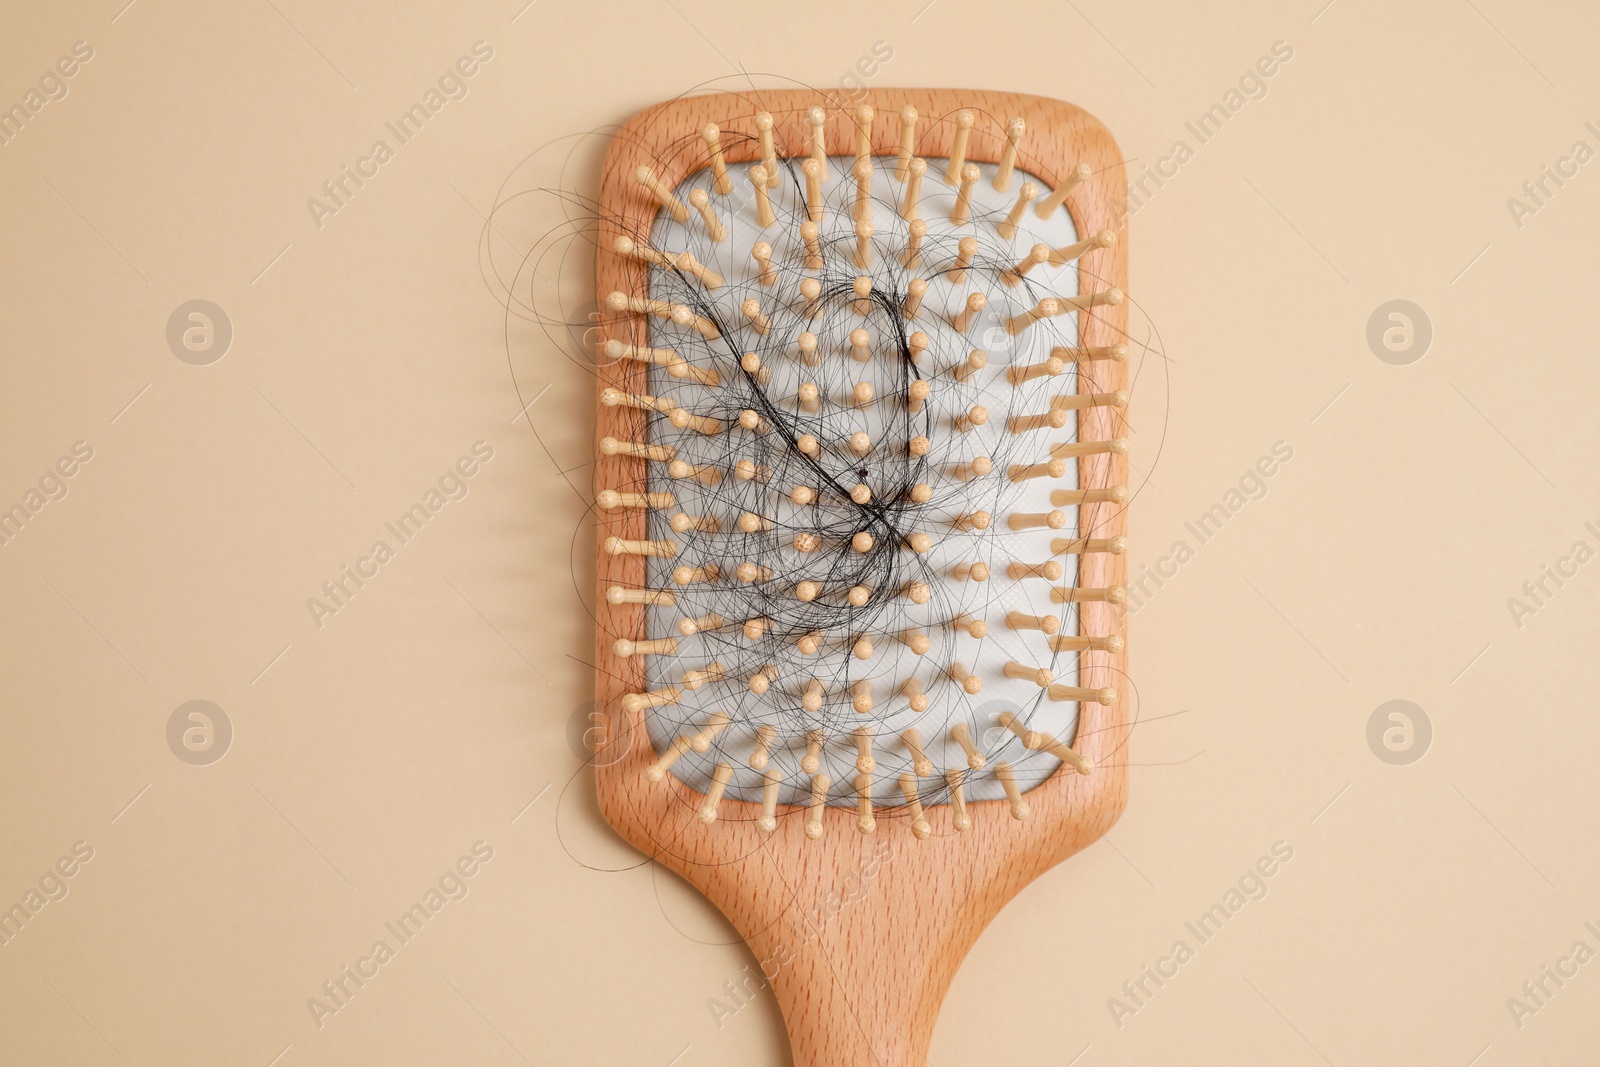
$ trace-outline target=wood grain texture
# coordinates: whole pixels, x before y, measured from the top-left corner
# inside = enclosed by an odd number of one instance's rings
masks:
[[[902,809],[880,809],[875,835],[857,833],[852,808],[826,808],[824,837],[812,842],[801,833],[805,808],[779,807],[777,832],[765,835],[755,827],[760,805],[723,800],[719,820],[708,828],[695,818],[702,797],[671,776],[652,785],[642,773],[654,757],[641,715],[621,711],[619,697],[643,687],[642,661],[618,659],[611,648],[616,637],[643,638],[644,610],[597,597],[597,792],[601,812],[622,837],[696,886],[724,913],[748,943],[781,1006],[797,1067],[922,1064],[945,991],[968,948],[1000,908],[1040,873],[1099,838],[1126,806],[1129,685],[1124,652],[1083,652],[1080,686],[1115,686],[1124,697],[1111,707],[1081,704],[1076,749],[1097,762],[1092,775],[1080,776],[1063,767],[1028,795],[1032,818],[1016,822],[1003,800],[971,804],[972,829],[957,834],[948,804],[924,809],[933,833],[916,841]],[[958,109],[976,112],[967,158],[987,163],[1000,159],[1008,119],[1019,115],[1028,122],[1017,165],[1053,185],[1081,161],[1094,171],[1065,201],[1081,237],[1109,228],[1119,231],[1115,246],[1086,254],[1080,267],[1083,290],[1127,286],[1123,159],[1112,137],[1091,115],[1069,104],[1034,96],[978,91],[881,89],[864,96],[878,110],[872,138],[875,154],[894,154],[898,145],[900,108],[911,103],[920,113],[918,154],[931,160],[948,154]],[[827,107],[829,155],[853,154],[857,131],[853,115],[810,90],[701,95],[664,103],[634,116],[616,136],[602,172],[596,277],[597,303],[613,290],[644,295],[646,269],[609,251],[618,232],[647,233],[658,206],[631,178],[637,165],[650,165],[668,189],[708,163],[700,128],[715,121],[730,164],[759,158],[753,115],[763,109],[775,116],[779,155],[806,155],[809,143],[808,107]],[[596,512],[599,587],[644,585],[644,559],[599,552],[605,537],[644,538],[644,511]],[[1080,344],[1107,345],[1125,341],[1129,303],[1079,314]],[[1088,488],[1127,484],[1126,457],[1102,454],[1080,459],[1079,485]],[[645,420],[638,410],[600,406],[596,435],[642,441]],[[643,460],[598,455],[595,488],[634,485],[643,478]],[[1082,557],[1081,586],[1123,584],[1125,556],[1098,553]],[[1083,412],[1078,438],[1099,441],[1126,433],[1123,412],[1099,406]],[[1101,536],[1125,533],[1123,505],[1097,503],[1080,509],[1080,529]],[[1079,392],[1128,388],[1127,363],[1081,364]],[[644,392],[645,366],[625,360],[601,369],[598,386]],[[1123,632],[1116,606],[1083,604],[1080,633],[1098,635]],[[603,324],[604,337],[647,344],[646,323],[628,315]]]

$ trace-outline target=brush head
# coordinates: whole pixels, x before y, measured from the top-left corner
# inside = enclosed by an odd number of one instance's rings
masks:
[[[673,654],[645,657],[642,707],[655,751],[672,753],[675,737],[696,739],[663,770],[703,793],[728,764],[727,796],[757,803],[775,789],[782,804],[807,804],[819,772],[840,785],[821,802],[860,809],[900,801],[898,776],[966,766],[965,798],[976,801],[1021,795],[1053,773],[1064,757],[1024,743],[1042,732],[1072,738],[1080,701],[1049,699],[1050,686],[1074,687],[1079,653],[1052,651],[1045,638],[1082,632],[1078,598],[1053,602],[1051,582],[1073,583],[1081,554],[1052,559],[1052,535],[1078,526],[1081,501],[1051,508],[1052,494],[1080,494],[1077,455],[1124,453],[1125,441],[1079,442],[1080,384],[1094,389],[1097,367],[1126,358],[1125,350],[1088,352],[1077,332],[1080,309],[1119,304],[1122,293],[1080,276],[1078,256],[1056,264],[1055,251],[1109,247],[1108,231],[1082,242],[1068,210],[1037,218],[998,185],[995,165],[915,157],[877,156],[729,163],[730,193],[717,192],[718,173],[699,171],[665,192],[700,211],[686,220],[663,197],[651,225],[614,242],[645,271],[640,296],[610,293],[606,305],[642,328],[648,368],[639,397],[615,400],[643,413],[639,439],[657,450],[631,485],[603,490],[601,506],[616,506],[621,490],[672,495],[675,507],[650,509],[647,540],[662,546],[646,558],[645,586],[673,589],[673,601],[648,607],[645,634],[681,634]],[[864,725],[888,764],[852,762],[842,740]],[[929,737],[926,755],[914,759],[899,736],[915,724]],[[694,731],[714,711],[733,724],[712,741]],[[950,802],[949,787],[935,777],[921,799],[932,806]],[[990,626],[1020,613],[1043,620],[1028,630]],[[921,182],[930,166],[954,173],[954,188]],[[1026,197],[1044,184],[1018,165]],[[1026,737],[1000,726],[1003,715],[1028,724]],[[616,337],[602,347],[609,359],[625,355]],[[1122,408],[1127,394],[1111,391],[1101,404]],[[1009,778],[973,773],[998,762]],[[758,766],[749,753],[765,727]],[[604,454],[628,449],[607,437]]]

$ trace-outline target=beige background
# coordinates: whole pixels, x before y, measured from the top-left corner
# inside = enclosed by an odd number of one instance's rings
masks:
[[[95,456],[1,553],[0,906],[15,903],[80,839],[95,855],[0,953],[0,1061],[22,1064],[784,1063],[781,1021],[763,996],[718,1028],[706,1003],[751,960],[718,917],[670,875],[643,865],[600,824],[570,736],[590,684],[582,554],[590,379],[536,329],[505,322],[499,293],[480,276],[480,240],[496,198],[540,183],[587,189],[599,143],[568,141],[523,165],[539,145],[602,127],[709,78],[832,85],[880,40],[894,50],[872,83],[1006,88],[1069,99],[1101,117],[1134,164],[1152,163],[1280,39],[1295,57],[1132,218],[1133,291],[1171,360],[1135,394],[1135,462],[1151,479],[1133,514],[1134,567],[1156,560],[1279,439],[1295,458],[1131,620],[1131,649],[1141,700],[1130,808],[1108,838],[1029,887],[981,938],[954,984],[932,1043],[934,1063],[1532,1064],[1580,1062],[1599,1045],[1600,965],[1587,965],[1519,1028],[1505,1002],[1600,922],[1593,701],[1600,565],[1589,565],[1518,627],[1505,603],[1600,521],[1592,339],[1600,178],[1583,169],[1518,229],[1505,202],[1600,120],[1593,9],[1486,1],[1205,5],[900,3],[808,5],[808,15],[735,3],[340,5],[115,0],[0,15],[0,104],[15,101],[78,39],[95,55],[0,154],[3,278],[0,506],[10,507],[79,439]],[[479,39],[495,52],[469,87],[319,231],[304,204]],[[305,1004],[479,839],[495,850],[469,887],[320,1029]],[[495,458],[321,630],[304,604],[479,439]],[[1120,1029],[1106,1005],[1279,839],[1295,854],[1253,902]],[[219,303],[236,330],[226,358],[203,368],[178,361],[164,340],[169,314],[195,297]],[[1433,723],[1432,749],[1409,767],[1381,763],[1365,741],[1372,710],[1395,697],[1417,702]],[[1367,349],[1367,317],[1393,297],[1425,308],[1435,339],[1420,363],[1391,367]],[[236,732],[222,761],[191,767],[167,748],[167,718],[195,697],[220,704]],[[486,244],[502,269],[562,218],[552,199],[524,198]]]

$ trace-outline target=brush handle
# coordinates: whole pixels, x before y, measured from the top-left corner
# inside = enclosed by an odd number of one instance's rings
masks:
[[[857,875],[855,885],[819,902],[820,932],[801,931],[812,939],[796,945],[786,931],[749,939],[752,948],[774,976],[769,980],[788,1032],[794,1067],[832,1067],[870,1064],[885,1067],[920,1067],[924,1064],[939,1008],[969,943],[951,947],[917,936],[924,931],[907,929],[902,918],[928,905],[917,897],[915,885],[901,885],[889,874],[895,858],[877,860],[876,876]],[[905,849],[915,844],[908,833],[898,847]],[[828,917],[829,900],[838,899],[838,910]],[[860,945],[876,946],[872,953],[859,952]],[[852,889],[860,899],[848,899]]]

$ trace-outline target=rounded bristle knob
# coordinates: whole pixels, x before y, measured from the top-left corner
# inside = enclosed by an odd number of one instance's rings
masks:
[[[822,745],[821,735],[813,731],[807,735],[807,747],[806,754],[801,762],[801,770],[807,774],[816,774],[820,767],[820,753]]]
[[[858,328],[851,331],[849,338],[852,358],[860,362],[866,362],[871,358],[870,343],[870,335],[868,331],[862,328]]]

